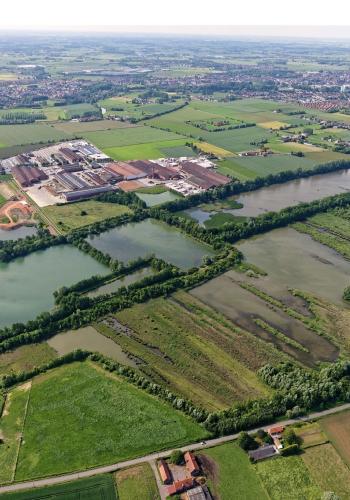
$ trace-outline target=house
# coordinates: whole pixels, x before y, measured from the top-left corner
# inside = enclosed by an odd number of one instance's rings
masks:
[[[268,430],[268,434],[273,438],[281,438],[284,430],[285,429],[284,426],[276,426],[269,429]]]
[[[185,496],[186,500],[209,500],[212,498],[208,489],[206,486],[198,486],[194,488],[187,491]]]
[[[171,496],[177,494],[182,493],[196,486],[196,481],[192,478],[187,478],[182,480],[176,481],[170,486],[168,488],[168,495]]]
[[[187,469],[191,475],[192,476],[198,476],[201,472],[200,468],[196,459],[196,458],[192,452],[186,452],[184,455],[186,466]]]
[[[275,456],[279,453],[274,445],[268,445],[259,448],[255,450],[252,450],[248,452],[249,458],[254,462],[262,460]]]
[[[161,479],[164,485],[165,484],[171,484],[172,480],[171,472],[167,463],[165,460],[161,459],[158,463],[158,468]]]

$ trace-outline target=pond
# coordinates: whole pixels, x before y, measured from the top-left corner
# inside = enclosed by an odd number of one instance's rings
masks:
[[[29,236],[35,235],[37,232],[37,228],[34,226],[20,226],[20,227],[10,230],[6,230],[0,229],[0,241],[15,240]]]
[[[179,199],[179,196],[178,196],[174,193],[170,191],[164,191],[166,192],[156,194],[148,193],[140,193],[136,192],[135,194],[142,200],[145,202],[148,207],[150,207],[162,204],[167,202],[172,201]]]
[[[93,327],[89,326],[86,327],[57,334],[49,339],[47,342],[58,354],[60,356],[64,355],[77,349],[81,349],[91,351],[96,351],[125,365],[132,366],[137,366],[122,350],[121,347],[110,339],[98,332]]]
[[[0,327],[10,325],[16,322],[25,322],[36,317],[39,313],[50,310],[54,304],[53,292],[63,286],[69,286],[81,280],[97,274],[103,275],[108,273],[109,269],[88,255],[81,252],[75,247],[68,245],[63,245],[32,253],[25,257],[17,259],[8,263],[0,263]]]
[[[96,289],[89,292],[86,294],[91,298],[106,294],[109,294],[115,292],[120,288],[124,286],[127,286],[135,282],[139,281],[145,277],[153,274],[152,268],[148,267],[149,268],[144,268],[137,271],[133,273],[105,284]]]
[[[114,258],[120,261],[125,262],[152,254],[174,264],[183,269],[187,269],[201,264],[202,258],[206,255],[213,255],[213,250],[208,246],[193,239],[175,228],[164,223],[154,220],[148,219],[144,221],[136,223],[130,223],[107,231],[97,236],[93,235],[88,237],[89,243],[96,248],[104,253],[108,253]]]
[[[256,265],[268,273],[268,279],[274,283],[274,287],[284,293],[288,287],[295,288],[318,295],[336,304],[344,306],[342,295],[344,288],[350,284],[350,263],[334,250],[313,240],[309,235],[300,233],[291,228],[281,228],[239,243],[235,246],[243,253],[247,261]]]

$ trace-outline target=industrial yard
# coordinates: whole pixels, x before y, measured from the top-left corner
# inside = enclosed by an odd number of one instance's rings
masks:
[[[84,140],[75,140],[54,145],[6,159],[1,162],[1,167],[4,172],[13,176],[17,183],[33,200],[40,207],[76,201],[90,198],[99,194],[121,189],[125,191],[132,191],[142,188],[162,185],[184,196],[199,193],[216,186],[227,184],[231,179],[215,171],[216,165],[205,157],[199,157],[164,158],[157,160],[114,161],[93,145]]]

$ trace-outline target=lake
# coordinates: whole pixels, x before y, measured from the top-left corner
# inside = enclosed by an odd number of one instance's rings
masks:
[[[148,267],[136,271],[133,273],[105,284],[96,289],[89,292],[86,294],[91,298],[106,294],[109,294],[115,292],[120,288],[124,286],[127,286],[135,282],[139,281],[145,277],[153,274],[152,268]]]
[[[136,223],[130,223],[110,230],[98,235],[90,235],[88,238],[89,243],[96,248],[104,253],[108,253],[114,258],[120,261],[125,262],[152,254],[174,264],[183,269],[187,269],[201,264],[203,256],[208,255],[213,255],[213,250],[208,246],[193,239],[175,228],[164,223],[154,220],[148,219],[144,221]]]
[[[317,175],[307,178],[294,180],[281,184],[277,184],[264,188],[253,191],[240,194],[231,198],[243,204],[243,207],[239,209],[224,209],[219,211],[238,216],[254,217],[266,212],[275,211],[304,202],[308,202],[334,195],[346,192],[350,190],[350,169],[321,175]],[[200,207],[196,207],[185,211],[202,225],[214,212],[207,212]]]
[[[69,286],[81,280],[97,274],[107,274],[111,270],[88,255],[81,252],[75,247],[68,245],[62,245],[35,252],[25,257],[16,259],[8,263],[0,263],[0,327],[6,326],[16,322],[25,322],[36,317],[39,313],[50,310],[54,304],[53,292],[63,286]]]
[[[145,202],[148,207],[150,207],[162,204],[167,202],[176,200],[180,198],[180,196],[179,196],[174,193],[170,191],[164,191],[166,192],[156,194],[148,193],[141,193],[135,192],[135,193],[139,198]]]
[[[98,332],[93,327],[89,326],[86,327],[57,334],[50,338],[47,342],[58,354],[60,356],[64,355],[77,349],[87,350],[92,352],[96,351],[125,365],[132,366],[137,366],[122,350],[121,347],[110,339]]]
[[[37,232],[37,228],[34,226],[20,226],[20,227],[10,230],[6,230],[0,229],[0,241],[15,240],[29,236],[35,235]]]

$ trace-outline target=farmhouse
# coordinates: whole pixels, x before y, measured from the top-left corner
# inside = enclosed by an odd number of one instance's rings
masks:
[[[161,459],[158,463],[158,467],[159,473],[163,483],[166,484],[171,484],[172,480],[171,472],[167,463],[165,460]]]
[[[197,461],[196,458],[192,452],[186,452],[184,455],[186,466],[187,469],[191,475],[192,476],[197,476],[199,475],[201,471]]]
[[[268,434],[273,438],[281,438],[283,432],[285,428],[283,427],[285,426],[276,426],[269,429],[268,430]]]
[[[171,496],[177,494],[182,493],[196,486],[195,480],[192,478],[187,478],[182,480],[176,481],[170,486],[168,488],[168,495]]]
[[[275,446],[273,445],[268,445],[258,448],[259,449],[249,451],[248,454],[251,460],[254,462],[270,458],[277,455],[278,453]]]

